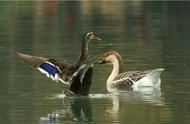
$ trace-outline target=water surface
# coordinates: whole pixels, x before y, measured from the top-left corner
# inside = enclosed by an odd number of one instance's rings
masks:
[[[190,80],[189,76],[190,72],[190,58],[189,54],[190,38],[189,31],[190,33],[190,13],[189,2],[126,2],[122,1],[114,2],[89,2],[85,1],[81,2],[46,2],[40,1],[38,2],[0,2],[0,53],[1,57],[0,62],[0,122],[5,124],[48,123],[54,123],[58,124],[67,123],[132,123],[138,124],[157,123],[183,124],[190,123]],[[94,70],[95,74],[93,80],[89,97],[65,97],[63,93],[64,86],[60,83],[53,82],[35,70],[19,61],[15,57],[15,51],[19,51],[25,53],[35,55],[53,57],[65,60],[70,63],[76,62],[78,58],[84,32],[92,31],[103,40],[99,42],[90,43],[89,49],[92,57],[102,50],[110,43],[114,45],[113,49],[119,52],[122,56],[124,60],[126,70],[140,70],[157,68],[162,67],[166,69],[161,76],[162,79],[161,90],[157,90],[153,89],[145,92],[136,92],[108,93],[106,90],[106,80],[111,70],[111,65],[102,65],[94,64]],[[53,119],[54,115],[58,118]]]

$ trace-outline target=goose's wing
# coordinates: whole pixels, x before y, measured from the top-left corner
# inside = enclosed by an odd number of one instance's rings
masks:
[[[112,86],[117,88],[121,90],[129,90],[133,87],[131,87],[134,83],[135,82],[141,79],[142,78],[152,70],[147,70],[145,71],[131,71],[122,73],[115,77],[112,83]]]
[[[56,81],[60,81],[65,84],[69,84],[68,83],[67,81],[69,80],[68,77],[72,77],[71,76],[74,70],[74,66],[69,64],[67,64],[56,59],[52,59],[43,57],[33,56],[21,53],[16,53],[17,57],[22,60],[26,63],[30,65],[34,68],[40,71],[41,73],[46,74],[46,76],[51,78],[52,80]]]

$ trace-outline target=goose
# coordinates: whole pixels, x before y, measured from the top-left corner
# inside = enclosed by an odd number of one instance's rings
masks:
[[[161,73],[164,69],[165,68],[160,68],[148,70],[140,71],[130,71],[124,72],[123,67],[124,67],[123,60],[119,53],[115,51],[108,51],[110,52],[106,52],[99,62],[99,64],[103,64],[110,63],[113,65],[113,68],[111,73],[107,80],[106,85],[107,89],[109,92],[125,90],[129,91],[130,90],[138,91],[141,87],[160,87],[161,80],[160,77]]]
[[[17,52],[16,55],[17,57],[26,63],[30,65],[37,70],[44,74],[48,77],[52,79],[53,81],[60,82],[69,86],[70,86],[69,90],[65,90],[64,93],[67,95],[79,95],[85,96],[89,94],[89,90],[92,82],[93,71],[93,67],[91,66],[89,66],[81,80],[81,73],[83,68],[85,68],[86,64],[87,62],[88,64],[89,56],[88,45],[90,41],[97,41],[101,40],[101,39],[95,36],[93,32],[89,32],[85,34],[82,44],[81,52],[78,61],[74,64],[70,64],[63,61],[58,60],[58,59],[42,57],[38,56],[34,56],[21,53]]]

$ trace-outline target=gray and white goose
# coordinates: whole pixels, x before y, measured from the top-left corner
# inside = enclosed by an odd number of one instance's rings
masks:
[[[123,71],[124,63],[123,65],[123,60],[119,53],[115,51],[110,51],[106,53],[105,53],[100,62],[100,64],[110,63],[113,65],[113,69],[106,83],[107,89],[110,92],[122,90],[137,90],[141,87],[160,87],[161,80],[160,77],[161,72],[165,69],[161,68],[149,70],[141,71],[131,71],[125,72]]]

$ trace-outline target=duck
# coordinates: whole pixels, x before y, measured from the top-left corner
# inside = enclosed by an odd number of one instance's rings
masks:
[[[53,81],[60,82],[66,85],[67,86],[69,86],[69,89],[65,89],[64,93],[69,96],[74,95],[81,96],[85,96],[89,94],[90,87],[92,82],[93,72],[93,65],[89,66],[88,66],[87,70],[85,66],[86,66],[90,58],[89,53],[88,46],[89,42],[94,41],[100,41],[101,39],[95,36],[93,32],[89,32],[84,35],[80,54],[77,62],[74,64],[67,63],[63,60],[52,58],[38,56],[34,56],[18,52],[16,54],[17,58],[21,59],[21,60],[30,65],[37,70],[42,73],[46,75],[47,77],[52,79]],[[82,74],[84,68],[86,69],[85,73],[86,74]],[[80,76],[83,75],[85,76]]]
[[[138,91],[140,88],[145,87],[160,87],[161,80],[160,76],[162,71],[164,71],[164,68],[151,69],[147,70],[139,71],[124,71],[124,64],[123,60],[121,56],[118,52],[114,51],[108,51],[110,52],[106,52],[101,59],[100,58],[99,64],[112,64],[113,68],[112,67],[112,71],[108,78],[106,82],[106,87],[109,92],[120,91]]]

